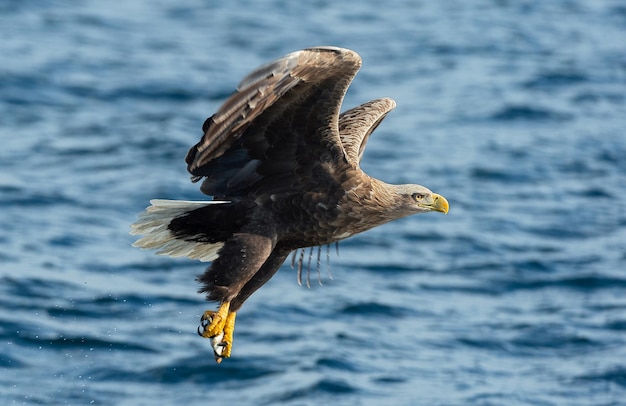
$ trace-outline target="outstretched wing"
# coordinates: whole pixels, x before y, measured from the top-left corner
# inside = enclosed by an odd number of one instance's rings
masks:
[[[360,163],[366,144],[370,135],[378,126],[388,113],[396,107],[395,101],[388,98],[383,98],[370,101],[347,111],[341,114],[339,118],[339,132],[342,143],[347,156],[350,162],[357,165]]]
[[[250,194],[277,193],[297,188],[313,191],[330,183],[333,171],[329,168],[349,164],[339,134],[338,122],[342,100],[349,85],[362,63],[357,53],[346,49],[330,47],[319,47],[295,52],[259,68],[243,79],[237,90],[203,126],[204,135],[199,143],[190,149],[186,161],[193,180],[205,178],[201,190],[210,196],[238,196]]]

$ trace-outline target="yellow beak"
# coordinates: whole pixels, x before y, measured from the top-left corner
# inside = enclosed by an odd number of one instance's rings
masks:
[[[433,192],[432,198],[433,196],[433,203],[431,207],[431,210],[436,211],[443,212],[441,213],[447,214],[449,210],[449,204],[447,200],[442,196],[438,194],[434,193]]]

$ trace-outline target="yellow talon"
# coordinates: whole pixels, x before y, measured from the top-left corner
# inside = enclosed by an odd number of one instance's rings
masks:
[[[215,358],[217,362],[220,363],[222,358],[230,358],[231,354],[235,322],[236,312],[230,312],[227,317],[226,322],[224,328],[224,336],[222,340],[224,344],[224,348],[221,355],[220,359]]]
[[[203,327],[203,331],[199,333],[202,337],[209,338],[215,336],[219,334],[224,330],[224,326],[226,323],[227,318],[229,314],[230,302],[224,302],[220,307],[217,312],[209,310],[205,311],[201,319],[201,326]]]

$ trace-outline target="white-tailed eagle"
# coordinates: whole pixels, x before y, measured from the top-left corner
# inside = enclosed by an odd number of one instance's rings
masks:
[[[385,223],[413,214],[432,211],[447,213],[449,205],[445,198],[420,185],[392,185],[366,175],[359,166],[368,137],[396,104],[388,98],[374,100],[342,113],[340,109],[347,88],[361,66],[361,58],[354,51],[333,47],[317,47],[294,52],[258,68],[243,79],[236,91],[203,126],[204,137],[187,153],[186,162],[194,182],[202,180],[201,192],[214,197],[209,201],[154,200],[132,226],[132,234],[144,235],[133,246],[159,250],[158,254],[213,262],[198,279],[208,300],[220,303],[217,311],[205,311],[198,334],[211,340],[217,363],[231,355],[235,317],[245,300],[272,277],[291,252],[300,248],[330,244]]]

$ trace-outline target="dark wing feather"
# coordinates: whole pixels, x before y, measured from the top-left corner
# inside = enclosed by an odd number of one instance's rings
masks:
[[[244,78],[237,90],[203,126],[205,133],[201,141],[189,150],[186,161],[194,182],[205,176],[202,191],[207,194],[217,196],[276,193],[294,188],[313,190],[322,186],[330,174],[328,167],[346,165],[348,161],[339,134],[338,122],[341,104],[347,88],[361,65],[361,59],[354,51],[338,48],[326,47],[307,49],[293,53],[259,68]]]
[[[371,101],[342,113],[339,119],[339,130],[342,143],[349,161],[357,165],[360,163],[368,138],[390,111],[396,107],[396,103],[392,99],[386,98]]]

